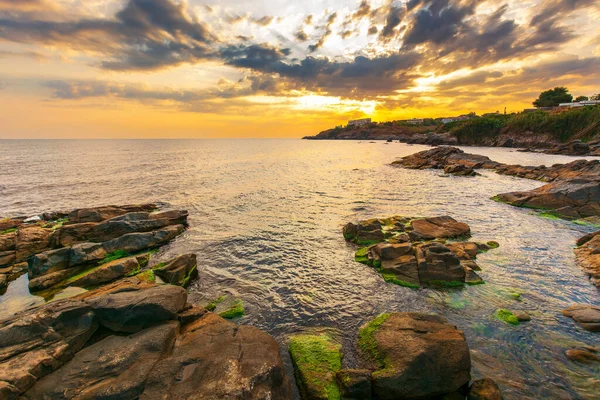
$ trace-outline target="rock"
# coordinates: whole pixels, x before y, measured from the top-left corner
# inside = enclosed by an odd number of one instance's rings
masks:
[[[371,400],[371,371],[367,370],[359,370],[347,369],[339,371],[336,375],[341,394],[341,400]]]
[[[443,217],[438,217],[419,219],[413,219],[410,223],[414,233],[415,233],[425,240],[460,237],[470,236],[470,229],[468,225],[464,223],[456,221],[453,217],[445,216]]]
[[[469,382],[471,365],[469,349],[463,333],[441,316],[416,313],[394,313],[382,315],[361,328],[359,335],[359,346],[366,351],[379,368],[372,375],[373,392],[380,400],[387,400],[435,397],[454,392]]]
[[[581,304],[576,304],[567,309],[563,310],[563,315],[572,318],[576,322],[584,329],[593,332],[600,332],[600,307],[596,306]]]
[[[101,294],[96,297],[86,298],[86,302],[94,311],[100,324],[113,331],[118,332],[134,333],[139,331],[159,322],[177,319],[177,313],[183,310],[186,304],[187,292],[181,287],[169,285],[162,285],[132,290]]]
[[[189,305],[189,307],[178,313],[177,318],[180,322],[182,326],[186,325],[197,320],[205,315],[208,311],[206,308],[198,306],[193,306]]]
[[[137,333],[130,336],[110,336],[82,350],[57,371],[50,374],[40,380],[24,394],[24,399],[30,400],[57,399],[112,399],[135,400],[142,394],[147,376],[158,361],[168,356],[175,342],[178,329],[178,322],[172,321]]]
[[[512,312],[519,322],[526,322],[531,321],[531,317],[527,312],[520,310],[513,310]]]
[[[417,247],[416,256],[418,265],[419,279],[421,283],[432,284],[443,282],[465,282],[466,276],[465,270],[456,256],[449,248],[442,244],[433,242],[433,243]]]
[[[485,379],[477,380],[473,382],[469,390],[468,400],[502,400],[503,398],[500,390],[496,383],[492,379],[486,378]]]
[[[148,212],[156,210],[158,206],[154,204],[146,204],[142,205],[111,206],[78,209],[71,212],[68,216],[70,223],[99,222],[113,218],[127,213],[136,212]]]
[[[0,274],[0,295],[4,294],[6,291],[8,284],[8,276],[5,274]]]
[[[568,359],[572,361],[581,363],[588,364],[600,363],[600,356],[596,353],[599,353],[594,349],[570,349],[565,352]]]
[[[2,393],[22,393],[29,389],[39,379],[58,368],[71,359],[76,352],[80,350],[97,329],[98,324],[90,307],[83,302],[72,300],[60,300],[18,314],[0,322],[0,385]]]
[[[62,248],[55,250],[51,250],[40,253],[32,257],[28,261],[28,272],[30,279],[34,279],[43,275],[60,271],[67,269],[71,267],[70,259],[71,255],[71,248]]]
[[[577,262],[590,277],[591,282],[596,286],[600,286],[600,231],[598,231],[584,236],[578,240],[577,244],[579,247],[575,249],[575,253]]]
[[[444,167],[444,171],[446,174],[450,174],[458,176],[476,176],[478,175],[473,168],[467,166],[462,164],[450,164],[452,165],[447,165]]]
[[[16,261],[19,262],[26,261],[31,256],[41,252],[49,248],[51,244],[51,236],[55,233],[50,229],[45,229],[38,226],[29,226],[25,227],[22,227],[18,230],[16,248]]]
[[[155,274],[165,281],[167,283],[180,286],[185,287],[189,284],[190,280],[196,278],[198,274],[196,256],[195,254],[187,254],[178,257],[168,262],[163,266],[154,269]]]
[[[207,313],[203,317],[184,328],[169,357],[158,362],[150,373],[140,400],[209,398],[216,399],[271,399],[292,400],[292,393],[290,383],[285,373],[278,346],[274,339],[259,329],[247,326],[238,326],[223,319],[212,313]]]
[[[14,233],[0,234],[0,252],[13,251],[16,249],[16,245],[17,237],[16,233],[12,232]]]
[[[396,165],[411,169],[425,169],[429,168],[440,169],[445,169],[446,167],[460,169],[466,171],[481,168],[495,168],[499,163],[495,162],[484,156],[465,153],[461,150],[455,147],[441,146],[436,148],[424,151],[405,157],[398,161],[393,162],[392,165]]]
[[[382,261],[392,260],[406,255],[413,254],[412,245],[408,243],[396,244],[381,243],[372,248]]]
[[[62,282],[70,276],[74,272],[71,270],[63,270],[46,274],[29,280],[28,286],[31,292],[34,292],[48,289]]]
[[[0,252],[0,267],[8,266],[14,264],[16,260],[16,255],[15,251],[7,251],[3,252]]]
[[[86,287],[95,286],[111,282],[140,270],[140,265],[136,257],[129,257],[115,260],[91,269],[82,274],[70,279],[66,282],[69,286]]]
[[[336,379],[336,375],[341,369],[342,356],[341,349],[341,345],[327,333],[308,333],[294,336],[290,338],[289,350],[295,370],[297,379],[297,383],[304,400],[327,400],[339,398],[340,394]]]
[[[111,253],[120,250],[122,250],[130,254],[134,254],[141,251],[164,245],[181,233],[186,229],[183,225],[171,225],[156,231],[143,233],[135,233],[127,234],[115,239],[103,243],[102,246],[107,253]]]

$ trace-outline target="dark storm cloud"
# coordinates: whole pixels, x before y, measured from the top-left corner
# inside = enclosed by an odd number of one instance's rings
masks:
[[[388,15],[386,19],[386,23],[384,27],[381,32],[380,37],[385,38],[383,39],[388,39],[392,37],[396,34],[395,28],[401,23],[405,13],[405,9],[403,7],[399,7],[391,6]]]
[[[565,16],[577,10],[593,6],[599,6],[598,1],[596,0],[545,0],[540,6],[536,14],[531,21],[531,25],[535,26],[549,20],[555,20]]]
[[[441,44],[452,39],[464,29],[465,25],[465,18],[473,14],[475,10],[473,3],[464,5],[460,4],[452,5],[445,1],[435,1],[424,4],[426,6],[417,11],[404,37],[404,43],[407,45],[418,45],[423,43],[430,42],[437,44]]]
[[[183,4],[176,4],[168,0],[129,0],[123,9],[116,14],[114,19],[83,19],[75,21],[56,21],[31,19],[26,16],[20,19],[0,18],[0,38],[17,42],[32,42],[53,45],[65,45],[77,49],[98,51],[109,54],[111,58],[101,63],[104,68],[118,70],[153,69],[210,58],[212,54],[211,45],[217,40],[202,23],[187,16]]]

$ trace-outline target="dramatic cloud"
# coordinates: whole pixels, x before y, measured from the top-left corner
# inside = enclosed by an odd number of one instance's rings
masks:
[[[385,26],[381,32],[381,38],[389,38],[395,35],[395,29],[402,21],[405,12],[403,7],[390,7],[389,13],[387,17]]]

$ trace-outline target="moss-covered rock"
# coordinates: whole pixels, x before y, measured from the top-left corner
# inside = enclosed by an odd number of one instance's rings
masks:
[[[243,304],[242,300],[238,301],[232,306],[228,309],[218,314],[223,318],[228,319],[233,319],[241,317],[245,314],[245,310]]]
[[[294,365],[297,381],[303,400],[341,400],[341,395],[336,380],[336,373],[341,370],[342,355],[341,346],[332,336],[326,333],[309,333],[293,336],[290,340],[289,351]]]
[[[496,318],[508,324],[515,325],[519,325],[519,320],[515,314],[508,310],[504,309],[498,309],[494,314]]]

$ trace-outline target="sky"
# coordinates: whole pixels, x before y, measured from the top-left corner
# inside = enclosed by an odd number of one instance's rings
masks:
[[[0,0],[0,138],[204,138],[303,137],[356,118],[371,117],[375,121],[451,116],[471,112],[518,111],[529,107],[542,90],[565,85],[574,96],[600,93],[600,0],[268,0]]]

